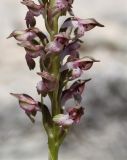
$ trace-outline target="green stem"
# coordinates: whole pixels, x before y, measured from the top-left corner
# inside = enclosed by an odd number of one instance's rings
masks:
[[[56,115],[61,113],[60,98],[59,94],[61,94],[61,88],[58,83],[58,85],[56,89],[51,93],[49,95],[51,102],[51,106],[52,110],[51,111],[51,115],[50,113],[46,107],[46,106],[43,105],[42,107],[43,119],[43,124],[47,134],[48,138],[48,148],[49,160],[58,160],[58,154],[59,148],[66,134],[66,132],[61,132],[61,128],[55,124],[52,120],[52,118]],[[46,28],[50,36],[51,41],[53,41],[56,34],[58,34],[58,20],[60,15],[59,14],[53,17],[52,25],[50,25],[50,19],[52,17],[47,17],[47,12],[42,16],[44,16]],[[59,54],[53,53],[50,58],[51,67],[50,68],[48,71],[50,73],[54,75],[59,83],[61,74],[60,73],[60,58]],[[53,8],[55,3],[55,0],[49,0],[50,7]],[[40,65],[41,71],[43,67],[40,63]],[[43,97],[42,99],[42,105],[43,103]]]
[[[48,148],[49,160],[58,160],[58,156],[59,146],[57,142],[58,141],[55,141],[54,137],[53,139],[49,138],[51,139],[48,139]]]

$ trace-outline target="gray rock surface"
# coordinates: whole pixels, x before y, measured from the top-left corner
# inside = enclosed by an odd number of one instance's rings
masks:
[[[101,63],[95,64],[91,70],[85,73],[85,77],[92,77],[92,81],[89,82],[86,88],[86,91],[83,96],[83,105],[86,106],[86,112],[84,117],[82,120],[80,125],[73,127],[61,148],[60,156],[60,160],[108,160],[127,160],[127,82],[127,28],[127,0],[112,0],[108,1],[102,0],[75,0],[74,9],[77,16],[84,18],[93,17],[95,18],[106,26],[105,28],[97,28],[87,33],[84,38],[85,42],[81,51],[83,55],[91,55],[97,59],[101,59]],[[39,79],[35,72],[38,71],[38,67],[33,71],[29,72],[24,59],[24,50],[16,45],[16,41],[12,39],[6,41],[6,38],[13,29],[22,29],[25,27],[24,22],[24,17],[27,9],[19,3],[21,1],[13,0],[14,1],[5,0],[1,1],[0,10],[0,22],[1,26],[0,33],[0,74],[1,72],[0,81],[0,160],[47,160],[47,148],[46,146],[47,142],[45,133],[42,134],[41,120],[39,113],[35,125],[31,124],[29,120],[25,115],[18,107],[17,101],[8,94],[11,92],[26,93],[34,97],[39,98],[36,92],[35,86]],[[38,18],[38,26],[42,28],[45,31],[41,18]]]

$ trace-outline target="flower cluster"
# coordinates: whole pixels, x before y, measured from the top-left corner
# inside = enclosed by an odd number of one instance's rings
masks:
[[[28,66],[30,70],[34,69],[36,65],[34,58],[40,58],[40,68],[42,70],[37,73],[41,79],[36,86],[38,94],[44,97],[48,95],[54,106],[54,99],[59,102],[57,106],[57,110],[54,115],[54,113],[49,113],[52,118],[52,122],[62,127],[67,127],[75,123],[79,123],[80,119],[84,113],[84,109],[81,104],[82,96],[86,84],[90,79],[83,80],[78,78],[85,72],[91,68],[94,63],[99,61],[91,57],[84,57],[80,58],[79,51],[82,41],[80,38],[85,35],[86,32],[89,31],[97,26],[100,27],[104,26],[92,18],[88,19],[81,19],[75,16],[72,10],[72,5],[74,0],[56,0],[54,4],[47,0],[39,0],[39,4],[37,4],[31,0],[22,0],[22,4],[29,8],[25,18],[26,22],[26,30],[16,30],[11,33],[8,38],[14,37],[18,41],[18,45],[24,48],[26,53],[25,57]],[[12,95],[18,98],[20,106],[33,122],[37,111],[43,112],[40,104],[43,102],[38,102],[29,96],[25,94],[16,94],[12,93]],[[44,19],[47,30],[50,34],[50,38],[45,35],[41,30],[36,27],[36,17],[41,15],[45,18]],[[66,19],[58,30],[58,26],[54,28],[56,20],[61,16],[66,15],[67,11],[72,17]],[[67,100],[71,99],[73,98],[75,103],[73,107],[66,107]],[[68,82],[73,81],[71,86],[67,88]]]

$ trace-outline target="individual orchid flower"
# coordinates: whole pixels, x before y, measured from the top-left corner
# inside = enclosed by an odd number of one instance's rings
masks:
[[[61,72],[65,70],[72,70],[78,68],[80,68],[82,70],[87,70],[91,68],[94,62],[99,62],[99,61],[94,59],[90,57],[82,57],[84,58],[73,60],[75,61],[70,61],[65,63],[61,68]]]
[[[61,127],[65,127],[63,128],[71,126],[73,123],[79,123],[81,118],[84,113],[84,108],[82,107],[76,106],[78,107],[72,107],[68,109],[66,114],[59,114],[53,117],[53,121]]]
[[[34,62],[33,58],[37,58],[37,57],[42,55],[43,53],[44,55],[44,50],[43,48],[45,47],[42,47],[48,43],[48,40],[46,36],[37,28],[31,28],[33,29],[20,30],[14,31],[10,34],[8,38],[14,37],[17,40],[21,42],[17,44],[20,45],[20,46],[25,48],[26,52],[26,56],[25,56],[27,64],[30,70],[35,68],[35,60]],[[40,46],[40,41],[43,44],[41,45]],[[36,42],[38,44],[33,44]]]
[[[66,62],[61,68],[61,72],[68,70],[69,71],[69,75],[67,76],[69,76],[69,80],[73,80],[81,76],[83,72],[84,71],[89,70],[92,66],[94,62],[99,62],[99,61],[94,59],[90,57],[84,57],[80,59],[77,59],[73,61],[73,58],[75,57],[70,56],[69,58],[68,56],[69,62]]]
[[[87,82],[91,80],[92,79],[89,79],[85,80],[78,80],[71,85],[70,88],[67,89],[62,92],[61,101],[62,106],[64,106],[67,100],[74,98],[77,104],[80,104],[82,99],[81,94],[82,96],[83,91],[85,88],[86,81]]]
[[[25,5],[25,7],[26,5],[29,10],[29,13],[30,11],[33,15],[34,16],[40,16],[38,15],[42,14],[44,7],[44,5],[42,4],[35,4],[35,2],[31,0],[22,0],[22,2],[21,3]]]
[[[32,122],[34,122],[34,118],[36,115],[37,111],[41,111],[39,106],[39,102],[35,101],[33,98],[28,95],[24,94],[19,94],[11,93],[11,95],[15,97],[19,100],[19,104],[20,106],[25,112]]]
[[[36,87],[38,92],[38,94],[46,95],[48,92],[52,92],[52,91],[56,90],[57,86],[58,86],[58,82],[56,78],[55,79],[54,75],[52,75],[45,71],[42,72],[36,73],[42,77],[42,81],[38,82]]]
[[[37,28],[28,28],[30,29],[22,30],[16,30],[11,33],[7,38],[9,38],[13,37],[17,40],[22,42],[23,41],[33,41],[33,39],[36,43],[40,44],[41,43],[45,45],[48,43],[48,39],[44,33],[42,32]]]
[[[33,42],[27,41],[23,41],[20,43],[18,43],[18,45],[25,48],[26,52],[26,56],[25,56],[27,64],[30,70],[35,68],[35,60],[34,62],[33,58],[36,58],[42,55],[42,57],[44,53],[45,54],[43,50],[43,46],[39,45],[35,45],[31,43]]]
[[[68,27],[71,27],[73,29],[74,27],[74,33],[76,37],[76,39],[80,38],[80,37],[84,36],[85,32],[90,30],[97,26],[99,27],[103,27],[105,26],[101,24],[94,19],[93,18],[87,19],[81,19],[76,17],[73,17],[66,19],[62,26],[61,25],[60,32],[66,31]]]
[[[99,27],[103,27],[105,26],[101,24],[94,19],[90,18],[92,19],[85,19],[75,18],[74,21],[74,27],[76,28],[75,33],[76,36],[78,37],[82,37],[85,33],[85,32],[90,30],[97,26]]]
[[[9,38],[14,37],[16,40],[21,41],[25,41],[34,39],[37,35],[36,34],[33,30],[32,30],[26,29],[28,30],[16,30],[11,33],[7,38]]]

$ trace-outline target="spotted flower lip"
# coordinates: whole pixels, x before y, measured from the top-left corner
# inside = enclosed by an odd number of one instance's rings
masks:
[[[35,116],[37,112],[37,111],[41,111],[39,105],[39,103],[33,99],[33,98],[26,94],[20,94],[10,93],[11,95],[15,97],[19,100],[19,104],[20,106],[25,112],[31,120],[33,122],[34,122],[34,118],[32,117],[36,117]]]
[[[43,4],[39,4],[39,5],[34,3],[34,1],[30,0],[22,0],[21,3],[25,5],[26,7],[27,5],[27,7],[31,13],[35,16],[38,16],[43,12],[44,6]]]
[[[78,80],[73,83],[70,87],[70,88],[67,89],[62,92],[61,101],[62,106],[64,106],[67,101],[68,100],[74,98],[74,99],[76,102],[76,104],[80,104],[82,99],[81,94],[82,96],[83,90],[84,92],[86,82],[90,81],[92,79],[87,79],[85,80]]]
[[[82,116],[83,114],[84,116],[84,108],[79,106],[75,106],[77,107],[69,107],[67,111],[69,115],[69,116],[75,123],[79,123]]]

